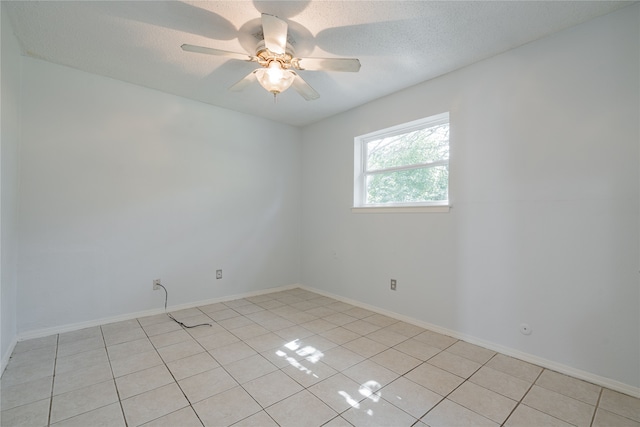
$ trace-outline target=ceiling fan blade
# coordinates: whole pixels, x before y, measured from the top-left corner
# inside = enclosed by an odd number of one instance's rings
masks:
[[[241,91],[254,82],[257,81],[256,72],[260,69],[256,69],[250,73],[245,77],[236,83],[232,86],[231,86],[229,90],[239,92],[237,91]]]
[[[262,13],[262,23],[265,47],[275,54],[284,54],[286,51],[288,24],[284,21],[275,16]]]
[[[307,101],[312,100],[318,99],[320,96],[316,91],[297,74],[293,73],[295,74],[295,78],[291,86]]]
[[[354,72],[358,72],[361,66],[360,61],[354,58],[297,58],[291,61],[293,62],[295,68],[302,70],[325,71]]]
[[[211,55],[228,57],[234,59],[248,61],[255,61],[255,57],[247,54],[238,53],[205,47],[186,44],[184,44],[180,47],[185,51],[206,54]]]

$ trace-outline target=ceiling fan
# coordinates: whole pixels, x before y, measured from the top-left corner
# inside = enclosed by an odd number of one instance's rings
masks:
[[[250,55],[188,44],[184,44],[180,47],[185,51],[227,57],[233,59],[259,63],[260,67],[253,71],[229,89],[233,91],[240,91],[257,80],[263,88],[274,94],[274,98],[292,86],[305,100],[313,100],[319,98],[319,94],[293,70],[357,72],[361,66],[359,60],[354,58],[299,58],[295,57],[292,45],[288,41],[288,23],[275,16],[263,13],[261,17],[262,29],[262,35],[255,35],[262,38],[257,45],[255,55]]]

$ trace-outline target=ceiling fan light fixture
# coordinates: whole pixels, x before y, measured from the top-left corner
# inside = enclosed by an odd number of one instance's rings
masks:
[[[274,60],[265,68],[257,69],[256,74],[257,80],[264,89],[276,95],[285,91],[291,86],[295,78],[295,74],[289,70],[283,70],[279,61]]]

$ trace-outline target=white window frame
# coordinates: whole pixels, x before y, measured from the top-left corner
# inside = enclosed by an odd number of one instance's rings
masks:
[[[377,173],[392,172],[445,165],[449,166],[449,159],[435,162],[388,168],[374,171],[365,171],[367,154],[367,143],[371,141],[408,133],[450,122],[448,112],[446,112],[366,134],[354,138],[354,195],[352,213],[405,213],[428,212],[448,212],[450,208],[450,193],[445,201],[399,203],[369,204],[365,203],[366,191],[366,181],[368,176]]]

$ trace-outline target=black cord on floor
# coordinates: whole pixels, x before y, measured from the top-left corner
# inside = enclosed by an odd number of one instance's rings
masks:
[[[180,325],[185,328],[193,328],[201,326],[212,326],[212,324],[208,323],[204,323],[190,326],[183,323],[174,318],[170,313],[166,313],[167,314],[168,317]],[[158,283],[157,282],[157,286],[160,286],[165,292],[165,301],[164,306],[165,312],[166,312],[167,306],[168,296],[168,292],[166,288],[162,285]]]

